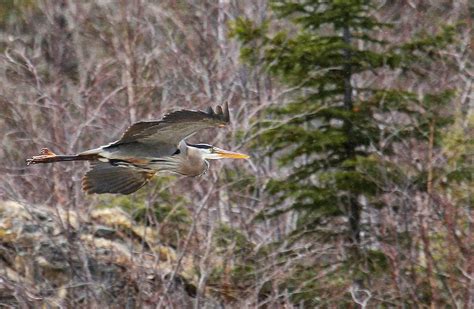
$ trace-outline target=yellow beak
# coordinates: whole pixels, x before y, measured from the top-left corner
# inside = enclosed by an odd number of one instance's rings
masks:
[[[218,149],[214,152],[222,158],[242,159],[246,159],[250,158],[248,155],[230,151],[222,150],[223,149]]]

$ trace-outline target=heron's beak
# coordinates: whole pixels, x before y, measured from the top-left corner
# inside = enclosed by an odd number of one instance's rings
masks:
[[[215,152],[220,158],[224,158],[241,159],[246,159],[250,158],[248,155],[230,151],[220,149],[216,149]]]

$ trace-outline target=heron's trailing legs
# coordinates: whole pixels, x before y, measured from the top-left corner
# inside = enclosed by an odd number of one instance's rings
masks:
[[[87,161],[95,160],[99,157],[95,154],[85,155],[81,154],[77,155],[57,155],[48,149],[47,148],[43,148],[38,156],[34,156],[31,158],[26,160],[27,165],[43,163],[49,163],[65,161],[82,161],[86,160]]]

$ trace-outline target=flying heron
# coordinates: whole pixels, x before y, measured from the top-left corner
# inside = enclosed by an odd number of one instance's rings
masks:
[[[227,102],[223,107],[217,106],[215,111],[210,107],[205,111],[181,110],[167,114],[160,121],[145,121],[135,123],[128,128],[119,140],[107,145],[98,148],[85,151],[75,155],[57,155],[46,148],[42,149],[40,155],[27,160],[27,164],[49,163],[65,161],[91,161],[92,169],[87,172],[83,178],[82,183],[83,190],[88,193],[110,193],[129,194],[134,192],[143,186],[158,172],[171,172],[187,176],[198,176],[206,172],[209,166],[208,160],[227,158],[240,159],[248,159],[247,155],[222,149],[206,144],[191,144],[184,141],[190,136],[202,129],[213,127],[223,127],[231,121]]]

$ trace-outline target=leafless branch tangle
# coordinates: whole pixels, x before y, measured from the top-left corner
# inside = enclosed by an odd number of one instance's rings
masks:
[[[474,302],[473,214],[471,209],[460,207],[452,202],[473,187],[425,194],[411,192],[409,179],[402,185],[393,183],[385,170],[377,181],[384,194],[382,202],[389,207],[364,209],[362,220],[371,230],[362,241],[363,246],[380,249],[387,258],[387,271],[367,289],[349,285],[339,289],[324,287],[347,253],[343,240],[325,237],[346,222],[323,223],[312,231],[296,231],[297,236],[312,232],[319,236],[305,242],[284,240],[293,230],[299,216],[291,212],[275,218],[255,219],[275,199],[263,191],[270,178],[283,176],[287,171],[279,168],[275,157],[265,157],[249,146],[259,134],[257,120],[265,120],[270,126],[265,131],[283,124],[264,117],[268,107],[290,101],[304,86],[285,88],[260,65],[252,68],[239,60],[239,44],[228,36],[228,23],[241,15],[260,22],[272,16],[266,0],[172,1],[16,1],[9,20],[4,14],[7,5],[0,3],[0,159],[0,307],[84,307],[187,308],[191,307],[266,308],[297,308],[294,297],[306,292],[307,286],[318,287],[318,303],[325,307],[351,303],[355,306],[404,306],[402,299],[409,299],[413,308],[424,303],[420,293],[428,264],[433,266],[433,278],[439,278],[437,289],[448,292],[450,306],[470,308]],[[24,160],[47,146],[56,153],[74,153],[114,141],[133,122],[160,118],[171,110],[186,109],[200,110],[228,102],[232,120],[229,128],[204,132],[191,138],[193,142],[206,142],[220,147],[250,152],[253,160],[247,164],[227,162],[215,164],[208,174],[194,180],[166,175],[130,198],[87,196],[81,192],[80,180],[88,167],[83,163],[26,167]],[[433,33],[441,21],[467,22],[460,35],[463,44],[447,52],[461,73],[453,75],[448,64],[426,69],[427,79],[416,83],[402,76],[402,72],[371,74],[353,79],[354,86],[402,86],[420,94],[437,87],[454,86],[460,90],[453,105],[457,112],[457,128],[466,136],[472,136],[473,85],[472,22],[468,17],[468,1],[411,1],[377,1],[377,13],[383,21],[395,21],[395,29],[379,34],[402,42],[422,30]],[[407,142],[399,145],[390,161],[414,171],[430,165],[431,169],[448,164],[456,155],[457,148],[442,150]],[[318,277],[293,283],[293,290],[279,290],[300,265],[317,264]],[[385,115],[391,138],[396,139],[404,127],[390,124],[398,115]],[[419,249],[429,235],[436,239],[428,253]],[[250,265],[254,270],[249,277],[237,272]],[[409,240],[395,238],[402,230],[409,234]],[[432,186],[443,188],[443,179],[435,179]],[[462,198],[472,201],[472,192]],[[410,241],[410,251],[401,244]],[[442,256],[442,263],[432,255]]]

